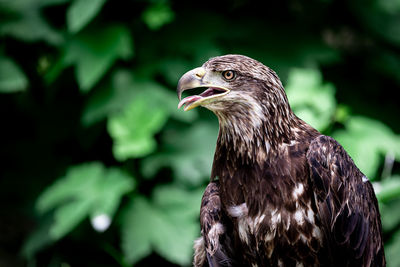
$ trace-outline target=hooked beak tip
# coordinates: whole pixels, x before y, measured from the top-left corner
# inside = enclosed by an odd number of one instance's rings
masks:
[[[185,73],[180,79],[178,83],[177,90],[177,95],[180,102],[182,98],[182,92],[186,90],[202,86],[202,79],[206,73],[206,71],[203,67],[199,67]]]

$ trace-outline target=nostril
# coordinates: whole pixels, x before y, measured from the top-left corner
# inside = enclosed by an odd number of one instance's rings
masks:
[[[195,76],[198,78],[203,78],[203,77],[205,74],[206,73],[204,69],[202,68],[198,68],[196,72],[195,71]]]

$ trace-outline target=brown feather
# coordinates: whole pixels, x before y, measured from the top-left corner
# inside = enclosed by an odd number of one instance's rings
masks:
[[[215,74],[227,70],[234,70],[238,76],[229,83],[230,92],[207,107],[218,116],[220,127],[211,175],[211,182],[206,189],[202,202],[200,218],[204,243],[202,252],[196,251],[197,257],[204,259],[194,265],[227,266],[385,266],[380,219],[377,201],[371,185],[364,177],[344,150],[334,139],[324,136],[300,119],[292,112],[282,85],[276,73],[256,60],[241,55],[228,55],[211,59],[203,65],[204,70]],[[208,258],[200,257],[205,250]]]

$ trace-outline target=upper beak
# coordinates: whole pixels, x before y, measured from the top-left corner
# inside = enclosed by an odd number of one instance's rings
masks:
[[[189,89],[206,86],[203,82],[203,78],[206,72],[204,68],[200,67],[199,67],[185,73],[180,79],[178,83],[177,89],[177,93],[179,100],[180,102],[181,100],[182,92]]]
[[[229,93],[229,89],[219,85],[205,81],[204,77],[207,71],[202,67],[198,67],[184,74],[181,78],[178,83],[177,90],[177,94],[180,101],[177,107],[185,106],[183,110],[187,111],[201,105],[207,104],[214,99],[220,97]],[[197,88],[199,87],[209,87],[204,92],[199,95],[194,95],[186,97],[182,101],[182,92],[189,89]]]

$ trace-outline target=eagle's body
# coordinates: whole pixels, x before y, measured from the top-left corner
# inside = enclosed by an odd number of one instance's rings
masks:
[[[277,75],[267,67],[252,59],[237,55],[228,55],[211,59],[201,67],[185,74],[178,85],[179,97],[183,90],[199,87],[210,87],[199,96],[190,96],[181,101],[180,105],[186,105],[186,110],[201,104],[213,111],[219,119],[220,128],[210,182],[203,196],[200,215],[202,238],[195,242],[194,266],[385,266],[379,211],[372,185],[360,171],[342,147],[332,138],[323,135],[294,115],[290,108],[285,92]]]

